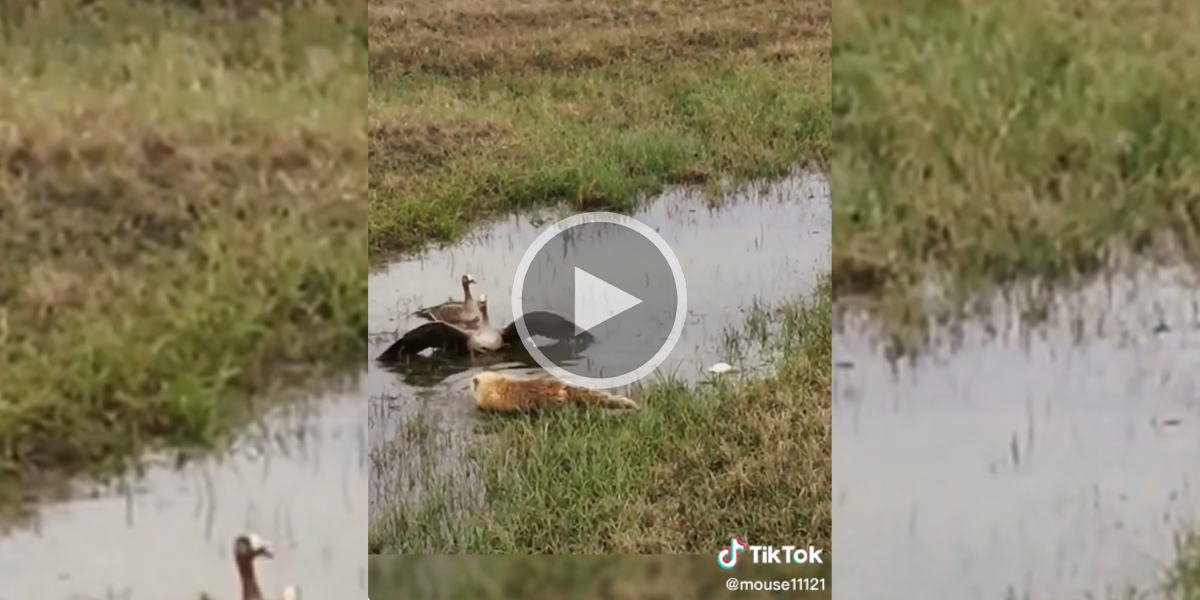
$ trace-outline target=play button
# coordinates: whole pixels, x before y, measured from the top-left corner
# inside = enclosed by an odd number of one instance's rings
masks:
[[[641,303],[640,299],[618,288],[575,266],[574,301],[574,311],[577,333],[590,330],[613,317],[626,311]]]
[[[596,339],[595,343],[580,350],[573,346],[545,348],[549,340],[532,338],[524,320],[516,320],[524,344],[533,359],[551,375],[572,384],[598,389],[626,386],[652,373],[669,355],[680,337],[687,312],[686,286],[680,262],[660,235],[637,219],[616,213],[597,212],[574,215],[543,230],[521,257],[512,289],[513,316],[547,310],[574,321],[577,334],[586,331]]]

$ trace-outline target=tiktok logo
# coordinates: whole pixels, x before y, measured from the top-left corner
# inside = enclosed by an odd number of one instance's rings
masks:
[[[746,550],[747,546],[742,543],[737,537],[732,537],[730,546],[720,551],[718,558],[718,562],[721,568],[727,569],[731,569],[737,564],[740,554]]]

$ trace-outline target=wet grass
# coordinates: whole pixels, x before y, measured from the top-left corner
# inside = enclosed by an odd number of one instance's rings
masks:
[[[922,284],[932,279],[949,284],[951,292],[937,309],[958,310],[966,296],[1020,279],[1036,278],[1063,284],[1106,268],[1118,252],[1197,257],[1200,226],[1200,70],[1199,5],[1148,0],[1018,0],[1006,3],[849,0],[837,2],[834,72],[834,288],[836,297],[865,293],[881,303],[891,324],[921,325],[931,313]],[[1180,598],[1200,598],[1200,560],[1190,551],[1179,568]]]
[[[721,569],[716,563],[715,552],[707,556],[567,556],[545,557],[506,556],[471,557],[429,556],[369,556],[369,595],[375,597],[420,598],[430,600],[474,600],[482,598],[519,598],[534,600],[717,600],[759,597],[793,598],[799,595],[816,599],[831,598],[830,568],[820,569],[790,565],[771,565],[739,564],[732,570]],[[824,583],[824,591],[728,591],[725,584],[732,576],[744,581],[792,582],[793,578],[808,578],[801,585],[812,587]]]
[[[1180,541],[1179,548],[1179,558],[1167,587],[1167,597],[1173,600],[1200,600],[1200,534],[1190,534]]]
[[[656,383],[636,394],[644,408],[638,413],[617,415],[570,409],[537,415],[486,419],[468,444],[452,439],[429,417],[415,417],[402,426],[388,454],[375,457],[398,471],[403,484],[389,512],[370,524],[369,554],[714,554],[734,536],[769,544],[805,543],[828,549],[831,537],[831,287],[826,282],[816,296],[752,316],[757,325],[740,340],[742,350],[763,344],[770,364],[763,372],[698,384]],[[459,466],[447,468],[447,451],[458,451],[449,461]]]
[[[107,469],[160,445],[212,444],[250,416],[255,393],[360,360],[366,328],[365,191],[366,14],[361,3],[339,0],[288,7],[280,1],[256,16],[204,2],[199,10],[180,3],[126,1],[78,5],[72,2],[5,5],[0,68],[0,216],[0,374],[0,479],[20,484],[37,477]]]
[[[1115,249],[1148,252],[1169,241],[1193,255],[1200,249],[1200,121],[1194,118],[1200,102],[1200,41],[1192,32],[1200,22],[1200,5],[1142,0],[1020,0],[1000,4],[971,0],[949,3],[852,0],[837,3],[833,98],[836,148],[834,159],[834,294],[864,293],[895,301],[906,311],[928,278],[946,278],[956,290],[977,290],[1032,276],[1061,282],[1102,269]]]
[[[589,0],[575,2],[372,0],[369,5],[370,69],[369,123],[370,201],[369,240],[373,257],[416,249],[429,242],[453,240],[475,222],[499,212],[565,201],[585,210],[629,208],[643,194],[670,183],[700,183],[727,176],[746,178],[780,175],[803,163],[825,163],[830,152],[829,97],[830,0],[735,0],[672,0],[651,4],[626,0]]]

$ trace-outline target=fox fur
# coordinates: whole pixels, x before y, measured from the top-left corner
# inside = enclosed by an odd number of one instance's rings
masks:
[[[640,408],[637,403],[626,397],[602,391],[571,385],[552,377],[530,378],[494,371],[484,371],[471,378],[471,389],[478,410],[492,412],[525,412],[567,405],[596,406],[609,409],[636,410]]]

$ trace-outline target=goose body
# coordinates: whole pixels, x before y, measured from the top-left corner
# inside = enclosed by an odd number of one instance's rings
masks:
[[[467,326],[441,321],[426,323],[406,333],[378,357],[380,361],[391,361],[406,356],[413,356],[431,348],[457,355],[497,352],[506,346],[520,343],[519,321],[524,321],[529,334],[559,340],[579,340],[590,344],[595,338],[588,332],[576,333],[577,328],[574,323],[554,313],[540,311],[525,314],[502,329],[491,323],[488,315],[486,295],[482,295],[478,302],[480,321]]]
[[[419,309],[410,315],[433,322],[440,321],[457,325],[470,326],[477,322],[482,317],[478,303],[472,296],[470,286],[476,282],[475,278],[469,274],[465,274],[460,278],[464,298],[461,302],[451,300],[438,305]]]
[[[640,407],[629,398],[603,391],[572,385],[551,377],[524,377],[497,371],[484,371],[471,378],[471,390],[478,410],[493,412],[525,412],[571,404],[625,410],[636,410]]]

